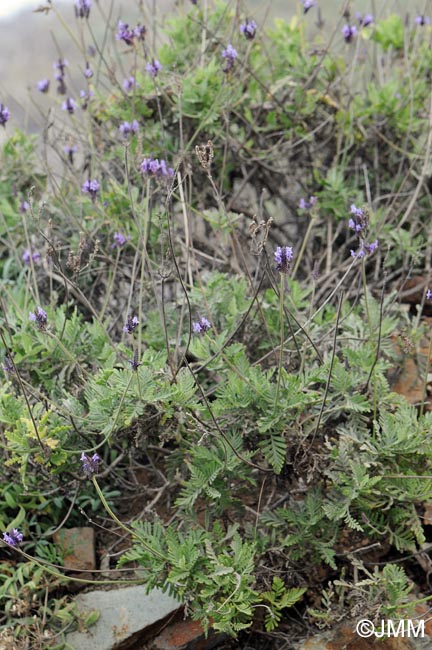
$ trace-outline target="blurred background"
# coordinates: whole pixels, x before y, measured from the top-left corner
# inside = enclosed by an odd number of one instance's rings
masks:
[[[51,81],[50,97],[55,97],[55,83],[53,77],[53,62],[61,56],[75,63],[75,77],[82,79],[82,57],[70,34],[78,35],[73,0],[0,0],[0,40],[1,44],[0,71],[0,101],[9,108],[13,116],[13,124],[29,132],[39,131],[45,121],[47,112],[53,104],[53,99],[36,91],[36,83],[45,77]],[[155,11],[160,25],[175,11],[188,11],[191,6],[191,0],[93,0],[91,14],[90,26],[99,42],[106,38],[106,51],[109,57],[113,53],[114,33],[120,17],[124,22],[135,23],[140,15],[149,16]],[[356,11],[372,13],[377,19],[393,11],[403,15],[407,13],[408,3],[396,0],[357,0],[353,1],[333,0],[317,0],[317,4],[307,15],[308,29],[317,31],[322,45],[326,45],[335,26],[339,30],[346,21],[342,14],[348,6],[353,17]],[[302,13],[301,0],[246,0],[243,5],[247,7],[249,17],[254,17],[259,25],[271,26],[275,17],[291,18]],[[410,4],[411,20],[418,14],[432,13],[431,0]],[[334,42],[340,47],[344,46],[342,38],[335,38]],[[106,31],[106,19],[112,28]],[[91,42],[89,33],[85,41]],[[316,26],[321,18],[321,28]],[[78,80],[78,90],[83,84]],[[70,73],[74,79],[74,69]]]

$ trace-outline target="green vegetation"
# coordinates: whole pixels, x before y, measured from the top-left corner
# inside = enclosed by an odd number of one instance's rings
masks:
[[[95,622],[95,613],[80,621],[67,589],[71,579],[52,534],[64,527],[94,525],[101,550],[109,545],[117,559],[114,570],[127,567],[119,584],[138,579],[178,595],[193,618],[235,638],[254,627],[265,635],[274,633],[292,606],[315,625],[331,625],[345,617],[405,617],[428,583],[417,568],[415,556],[431,540],[424,512],[432,497],[432,427],[423,339],[428,333],[430,254],[429,240],[431,123],[430,71],[430,25],[394,16],[356,29],[349,38],[336,29],[332,49],[306,39],[306,25],[316,7],[288,24],[280,19],[268,32],[248,21],[241,3],[211,2],[207,8],[189,4],[166,22],[161,47],[152,52],[152,26],[107,24],[105,36],[92,40],[98,7],[76,20],[73,35],[82,57],[66,65],[60,57],[49,92],[56,110],[38,138],[13,129],[13,117],[0,110],[8,138],[0,154],[0,344],[4,361],[0,400],[0,440],[4,461],[0,468],[0,530],[5,536],[0,551],[1,638],[21,648],[65,648],[64,632]],[[393,375],[403,356],[417,360],[421,399],[393,391]],[[81,98],[69,81],[81,69]],[[406,280],[415,296],[404,302]],[[70,25],[59,13],[59,28]]]

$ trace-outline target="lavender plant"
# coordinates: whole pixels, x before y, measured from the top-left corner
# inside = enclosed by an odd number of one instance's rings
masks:
[[[0,103],[0,122],[8,136],[1,153],[1,344],[4,378],[0,391],[0,432],[5,461],[0,480],[6,501],[0,507],[1,553],[13,553],[19,562],[16,575],[10,571],[1,595],[21,599],[19,585],[31,569],[40,571],[32,586],[38,599],[44,574],[51,590],[64,577],[54,544],[46,541],[54,528],[92,523],[103,541],[106,517],[126,534],[130,545],[118,564],[139,567],[144,581],[180,596],[192,617],[236,638],[255,624],[263,635],[275,630],[293,604],[314,621],[337,611],[333,603],[324,615],[315,604],[334,575],[347,586],[342,601],[348,608],[358,594],[353,578],[359,565],[347,555],[375,544],[379,549],[364,562],[384,564],[393,554],[415,554],[429,534],[422,520],[426,503],[432,496],[429,394],[426,372],[419,405],[392,391],[390,380],[398,355],[393,340],[412,321],[412,338],[421,349],[421,308],[428,309],[428,159],[430,124],[423,110],[429,91],[424,77],[431,62],[426,16],[404,24],[399,17],[346,16],[346,26],[334,26],[335,49],[318,49],[306,40],[306,26],[318,9],[315,2],[299,2],[298,21],[278,22],[268,30],[244,3],[194,3],[168,20],[162,35],[146,16],[124,16],[107,27],[113,42],[94,36],[96,3],[78,0],[70,5],[82,59],[72,62],[54,54],[55,118],[44,143],[61,161],[57,170],[42,156],[36,174],[34,139],[13,130],[14,115]],[[406,580],[385,568],[376,580],[382,600],[373,611],[398,613],[398,598],[406,606]],[[411,275],[421,276],[423,302],[415,315],[400,307],[403,282]],[[382,78],[371,73],[370,59],[386,54],[389,66]],[[78,102],[68,76],[78,70],[87,82]],[[53,95],[47,77],[34,82],[35,93]],[[123,500],[139,499],[141,516],[124,508]],[[72,606],[63,605],[68,625],[77,619]],[[3,619],[14,630],[14,613],[9,607]],[[56,636],[62,614],[50,617]],[[39,514],[49,485],[45,518]],[[64,490],[65,482],[75,490],[73,500]],[[22,640],[26,630],[18,625],[15,638]],[[62,24],[69,25],[58,8],[53,8]],[[365,598],[360,615],[371,614]],[[110,59],[116,47],[121,66]]]

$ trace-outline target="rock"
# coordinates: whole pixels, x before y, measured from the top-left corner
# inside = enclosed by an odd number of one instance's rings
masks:
[[[169,625],[148,645],[148,650],[210,650],[223,641],[227,635],[210,630],[206,639],[202,626],[198,621],[186,620],[180,620]]]
[[[75,650],[125,650],[135,644],[143,637],[148,638],[160,632],[160,627],[156,625],[178,610],[181,605],[179,601],[158,589],[154,589],[147,595],[145,586],[139,585],[105,591],[101,590],[88,592],[77,596],[76,600],[79,611],[84,613],[93,610],[100,610],[99,620],[85,632],[74,632],[67,635],[66,642]]]

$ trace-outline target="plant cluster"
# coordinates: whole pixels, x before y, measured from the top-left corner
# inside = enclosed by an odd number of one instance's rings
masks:
[[[429,70],[432,60],[428,16],[418,16],[405,23],[400,16],[347,15],[327,44],[321,26],[311,41],[306,30],[319,2],[301,1],[297,17],[266,30],[241,2],[185,2],[159,34],[145,11],[136,26],[124,15],[115,26],[99,4],[80,0],[71,4],[76,33],[53,3],[49,3],[82,55],[76,63],[57,56],[54,65],[55,92],[48,77],[34,83],[37,92],[53,96],[54,118],[48,117],[40,140],[13,129],[13,114],[0,102],[0,124],[8,131],[0,166],[0,334],[4,375],[0,391],[0,442],[5,460],[0,469],[1,597],[8,604],[0,618],[5,637],[40,648],[65,647],[63,634],[77,624],[91,624],[96,615],[80,622],[66,592],[69,576],[51,535],[64,526],[94,524],[101,547],[127,548],[113,570],[125,565],[151,588],[160,586],[179,597],[192,618],[235,637],[254,624],[276,639],[287,609],[294,606],[313,622],[329,624],[346,616],[403,616],[417,575],[413,558],[429,539],[422,515],[432,496],[432,417],[428,408],[427,359],[422,399],[416,405],[391,390],[391,373],[398,361],[398,335],[418,348],[425,329],[420,317],[430,298],[427,279],[430,196],[428,172],[431,142]],[[409,313],[400,302],[407,277],[423,273],[416,309]],[[69,73],[80,65],[83,89],[75,94]],[[93,22],[104,19],[107,28],[102,40],[94,36]]]

